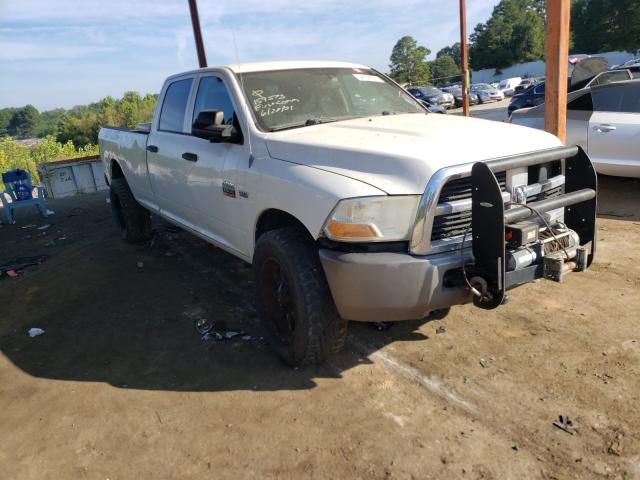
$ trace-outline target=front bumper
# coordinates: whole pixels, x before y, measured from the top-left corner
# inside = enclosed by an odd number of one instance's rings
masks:
[[[319,254],[337,309],[344,319],[356,321],[393,321],[419,319],[424,318],[430,311],[470,302],[472,293],[462,287],[444,287],[444,276],[446,272],[460,268],[460,254],[452,252],[424,257],[413,256],[405,253],[346,253],[322,248]]]
[[[438,210],[431,201],[439,198],[438,191],[430,193],[428,185],[419,210],[421,221],[416,223],[410,253],[379,252],[357,253],[321,249],[319,255],[337,308],[342,317],[349,320],[364,321],[406,320],[423,318],[431,311],[469,302],[474,291],[473,301],[479,308],[492,309],[505,302],[507,290],[539,278],[561,281],[564,274],[570,271],[583,271],[591,264],[595,251],[595,222],[597,179],[592,164],[580,147],[558,147],[552,149],[500,158],[486,162],[476,162],[471,166],[470,202],[471,218],[464,237],[445,251],[436,251],[425,243],[431,236],[434,215]],[[505,196],[494,173],[537,165],[545,165],[557,160],[561,161],[564,183],[563,191],[547,198],[531,200],[527,203],[505,204]],[[533,236],[520,237],[527,241],[512,239],[513,230],[531,227],[518,222],[531,221],[531,216],[548,228],[544,238],[536,227]],[[550,225],[542,214],[563,209],[563,220],[552,234],[556,248],[547,250]],[[545,192],[543,183],[534,183],[515,193],[530,198],[529,193]],[[564,244],[558,237],[567,234]],[[435,175],[433,181],[443,186]],[[546,186],[553,187],[552,177]],[[506,236],[506,229],[510,229],[510,237]],[[462,267],[462,254],[466,271]]]

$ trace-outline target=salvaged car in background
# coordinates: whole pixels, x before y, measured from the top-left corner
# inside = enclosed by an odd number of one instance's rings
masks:
[[[455,105],[454,96],[435,87],[411,87],[406,90],[418,100],[425,100],[434,105],[439,105],[444,108],[451,108]]]
[[[442,90],[453,95],[456,108],[457,107],[461,107],[463,103],[462,88],[458,85],[455,86],[445,87]],[[468,95],[469,99],[469,105],[475,105],[479,103],[478,96],[474,93],[470,91]]]
[[[480,103],[485,103],[493,101],[500,101],[504,100],[505,96],[503,92],[497,89],[486,83],[480,83],[471,85],[470,91],[477,95]]]

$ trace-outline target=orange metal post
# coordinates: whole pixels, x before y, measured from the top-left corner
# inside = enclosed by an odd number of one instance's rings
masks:
[[[562,142],[566,142],[566,108],[567,98],[568,56],[570,13],[570,0],[547,0],[547,22],[546,55],[545,102],[545,130],[559,137]]]

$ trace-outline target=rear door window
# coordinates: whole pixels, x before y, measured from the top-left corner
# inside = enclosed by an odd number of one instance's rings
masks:
[[[227,89],[223,82],[219,77],[213,76],[207,76],[200,79],[193,113],[192,122],[195,121],[199,113],[205,110],[216,110],[224,112],[224,119],[223,124],[228,125],[232,125],[235,110]]]
[[[593,89],[592,91],[594,111],[617,112],[621,112],[622,111],[623,90],[620,85],[611,85],[606,87]]]
[[[640,113],[640,82],[634,82],[627,84],[623,87],[624,94],[623,92],[622,111],[626,113]]]
[[[586,92],[586,93],[575,98],[567,104],[567,109],[574,111],[593,111],[593,105],[592,96],[590,92]]]
[[[164,98],[159,121],[159,130],[178,133],[183,133],[183,128],[188,99],[193,79],[189,78],[172,82],[168,87]]]

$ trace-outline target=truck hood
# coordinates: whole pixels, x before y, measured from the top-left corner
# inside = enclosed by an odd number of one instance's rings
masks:
[[[437,171],[445,167],[479,161],[485,161],[500,157],[550,148],[562,145],[558,138],[545,132],[525,127],[493,121],[450,115],[424,114],[401,114],[357,119],[305,127],[267,134],[265,139],[269,153],[273,158],[317,168],[352,178],[371,185],[391,195],[410,194],[422,194],[430,177]]]

